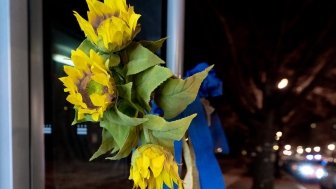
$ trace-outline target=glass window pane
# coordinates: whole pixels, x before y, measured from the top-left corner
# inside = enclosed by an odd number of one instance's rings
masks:
[[[130,157],[117,161],[106,160],[102,157],[89,163],[89,159],[98,148],[101,141],[101,129],[98,124],[88,123],[84,123],[71,125],[74,118],[74,111],[72,105],[65,100],[67,95],[63,90],[63,85],[58,78],[64,76],[63,66],[71,63],[69,58],[71,51],[78,47],[84,38],[84,34],[80,29],[76,20],[73,14],[74,9],[86,19],[87,6],[85,1],[74,0],[70,1],[62,0],[57,1],[51,1],[43,5],[44,45],[44,53],[45,113],[45,127],[44,127],[45,139],[46,189],[89,189],[110,188],[127,189],[132,188],[132,183],[128,180],[129,172]],[[142,14],[140,21],[142,29],[138,37],[140,39],[159,39],[165,35],[165,12],[166,2],[158,0],[134,1],[127,1],[127,3],[135,6],[135,12]]]

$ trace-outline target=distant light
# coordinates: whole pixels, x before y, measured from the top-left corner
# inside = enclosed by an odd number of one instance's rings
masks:
[[[316,146],[312,149],[316,152],[320,152],[321,148],[318,146]]]
[[[218,153],[222,153],[223,152],[222,148],[217,148],[216,151]]]
[[[246,150],[242,150],[241,153],[243,156],[247,155],[247,151]]]
[[[309,153],[313,150],[309,147],[304,150],[308,153]]]
[[[50,124],[45,124],[44,127],[43,131],[45,135],[46,134],[52,134],[52,125]]]
[[[335,144],[329,144],[327,147],[328,149],[332,151],[335,150]]]
[[[314,159],[317,160],[321,160],[322,159],[322,155],[320,154],[316,154],[315,156],[314,154]]]
[[[298,148],[297,151],[298,154],[303,154],[304,151],[303,148]]]
[[[52,57],[53,60],[59,63],[71,66],[75,66],[74,65],[70,58],[66,56],[59,54],[53,54]]]
[[[87,127],[84,123],[83,125],[78,125],[77,128],[77,135],[87,135]]]
[[[318,168],[315,172],[316,177],[319,179],[320,179],[325,176],[327,176],[327,175],[326,171],[322,168]]]
[[[315,129],[317,126],[317,124],[315,123],[311,123],[310,127],[313,129]]]
[[[284,78],[278,83],[278,86],[277,84],[278,89],[284,89],[288,84],[288,79]]]
[[[288,150],[284,150],[283,153],[283,154],[287,156],[291,156],[292,154],[292,152]]]
[[[312,175],[314,172],[314,170],[312,166],[307,164],[308,165],[303,164],[305,165],[298,166],[300,167],[298,168],[301,174],[306,175]]]
[[[275,151],[279,150],[279,146],[278,145],[274,145],[273,147],[273,151],[274,149]]]
[[[283,147],[287,150],[290,150],[291,149],[291,145],[288,144]]]
[[[282,132],[280,131],[279,130],[276,134],[277,137],[281,137],[282,136]]]
[[[311,154],[307,155],[306,154],[306,159],[309,160],[313,160],[314,158],[315,157]]]

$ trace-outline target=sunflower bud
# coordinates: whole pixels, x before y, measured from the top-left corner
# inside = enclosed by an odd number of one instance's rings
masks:
[[[132,179],[134,182],[134,187],[144,189],[148,188],[149,189],[162,189],[164,184],[169,188],[173,188],[174,184],[173,183],[177,184],[179,189],[183,189],[182,182],[179,176],[177,163],[176,163],[172,154],[161,146],[153,144],[147,144],[142,146],[135,150],[132,156],[131,167],[129,179]]]
[[[97,0],[87,0],[89,10],[87,14],[88,16],[88,20],[86,20],[80,16],[77,12],[74,12],[75,17],[76,17],[81,29],[83,30],[87,38],[101,50],[107,52],[114,52],[119,51],[126,47],[133,39],[140,30],[140,27],[137,23],[140,15],[135,13],[133,6],[127,6],[125,0],[104,0],[104,3]]]

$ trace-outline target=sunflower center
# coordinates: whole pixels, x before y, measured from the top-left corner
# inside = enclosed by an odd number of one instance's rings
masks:
[[[87,85],[86,88],[86,92],[87,90],[88,95],[94,94],[98,94],[100,95],[104,93],[105,91],[106,86],[105,88],[105,86],[93,80],[90,80]]]

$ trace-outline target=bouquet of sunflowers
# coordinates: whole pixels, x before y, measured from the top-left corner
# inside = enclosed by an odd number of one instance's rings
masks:
[[[88,10],[87,14],[88,20],[85,19],[76,12],[74,14],[86,37],[80,45],[71,54],[71,59],[75,66],[64,66],[64,70],[67,76],[60,78],[65,87],[64,91],[68,93],[66,100],[74,105],[75,117],[73,124],[84,122],[98,122],[102,130],[102,142],[99,148],[93,155],[90,160],[106,154],[107,159],[116,160],[127,157],[132,154],[130,174],[129,179],[133,179],[135,188],[155,188],[160,189],[165,185],[172,189],[175,183],[179,188],[183,188],[183,182],[179,176],[177,163],[174,159],[174,141],[181,140],[196,114],[178,120],[168,121],[177,116],[195,99],[202,81],[207,75],[211,67],[184,80],[178,78],[167,68],[163,66],[165,62],[154,53],[161,47],[165,39],[161,39],[157,41],[135,41],[134,37],[141,31],[138,22],[140,15],[135,13],[133,7],[126,4],[125,0],[107,0],[103,2],[96,0],[87,0]],[[151,114],[151,105],[153,101],[164,111],[162,116]]]

